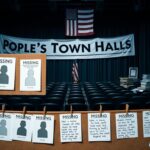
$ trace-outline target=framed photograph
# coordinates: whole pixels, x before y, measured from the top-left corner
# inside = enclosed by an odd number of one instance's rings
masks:
[[[132,78],[137,79],[138,77],[138,67],[129,67],[129,78]]]

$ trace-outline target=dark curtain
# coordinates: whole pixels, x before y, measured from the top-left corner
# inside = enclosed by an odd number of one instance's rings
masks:
[[[96,59],[92,59],[78,60],[80,81],[88,81],[92,82],[99,81],[112,81],[117,82],[119,81],[119,77],[123,77],[128,76],[129,71],[129,67],[138,67],[139,75],[140,80],[142,78],[142,74],[146,73],[150,73],[150,60],[149,62],[150,54],[150,41],[149,43],[150,35],[150,27],[148,22],[142,23],[137,22],[133,23],[133,22],[127,24],[126,22],[121,22],[117,24],[110,23],[112,24],[102,24],[97,27],[96,28],[96,37],[112,37],[125,35],[133,33],[135,37],[135,56],[124,57],[116,58]],[[49,81],[71,81],[71,74],[72,60],[54,60],[52,61],[48,60],[47,70],[48,76]]]
[[[88,81],[92,82],[99,81],[115,81],[115,82],[119,81],[119,77],[128,76],[129,67],[138,67],[139,71],[139,78],[142,79],[142,74],[146,73],[150,73],[150,21],[147,19],[137,18],[137,19],[125,17],[121,18],[116,18],[115,16],[111,16],[111,18],[96,14],[95,25],[95,34],[92,38],[98,37],[103,38],[121,36],[133,33],[135,37],[135,49],[136,53],[135,56],[115,58],[99,59],[90,59],[78,60],[79,70],[79,75],[80,81]],[[61,18],[57,20],[53,19],[57,16],[53,16],[53,18],[40,16],[37,18],[29,19],[27,18],[19,20],[20,15],[9,22],[9,16],[6,16],[6,18],[2,18],[2,21],[0,27],[0,33],[12,36],[24,37],[28,38],[55,39],[68,39],[64,36],[65,30],[64,32],[65,27],[64,22],[63,15],[59,14]],[[71,73],[72,71],[72,64],[73,60],[47,60],[47,83],[52,82],[72,82],[72,77]]]

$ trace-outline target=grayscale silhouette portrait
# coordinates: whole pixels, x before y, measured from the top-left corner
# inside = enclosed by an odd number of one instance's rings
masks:
[[[0,121],[0,135],[5,135],[6,137],[7,133],[6,122],[7,121],[3,119],[3,120]]]
[[[35,86],[36,81],[35,83],[34,73],[33,69],[29,69],[27,73],[27,77],[25,79],[25,86]]]
[[[1,73],[0,74],[0,84],[8,84],[9,82],[9,75],[8,77],[7,72],[8,70],[6,65],[2,65],[0,69]]]
[[[46,128],[46,122],[42,121],[44,122],[41,122],[40,127],[41,127],[38,131],[38,138],[47,138],[48,136]]]
[[[27,131],[25,127],[26,125],[26,123],[23,119],[20,123],[20,126],[17,130],[17,135],[27,136],[26,135]]]

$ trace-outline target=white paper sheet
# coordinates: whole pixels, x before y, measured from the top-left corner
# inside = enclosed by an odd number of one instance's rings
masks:
[[[150,137],[150,111],[143,111],[143,135],[145,138]]]
[[[82,142],[81,124],[81,114],[73,113],[75,114],[60,114],[60,130],[61,142]]]
[[[52,115],[46,115],[45,117],[42,115],[33,115],[33,119],[32,124],[34,125],[33,128],[33,135],[32,142],[37,143],[42,143],[53,144],[54,140],[54,116]]]
[[[91,141],[111,141],[111,137],[110,124],[110,113],[101,113],[103,114],[97,113],[88,113],[88,140]]]
[[[25,116],[24,118],[23,114],[14,114],[13,130],[13,133],[12,137],[13,135],[13,140],[26,141],[31,141],[32,131],[32,115],[25,115]]]
[[[41,59],[22,59],[24,60],[20,60],[20,91],[41,91]]]
[[[14,121],[14,115],[9,113],[4,113],[4,117],[2,113],[0,113],[0,140],[7,141],[12,141],[12,124]]]
[[[123,113],[117,113],[116,116],[116,127],[117,139],[132,138],[137,138],[138,136],[138,130],[137,117],[137,113],[127,113],[129,114]]]
[[[15,84],[15,72],[16,58],[12,58],[8,57],[9,58],[5,57],[0,57],[0,90],[14,90]]]

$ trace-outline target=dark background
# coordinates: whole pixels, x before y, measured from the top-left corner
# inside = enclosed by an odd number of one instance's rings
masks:
[[[150,9],[150,0],[95,0],[91,1],[87,0],[67,0],[65,1],[57,0],[0,0],[0,34],[4,34],[14,36],[28,38],[53,39],[68,39],[70,38],[65,36],[65,8],[71,5],[80,6],[90,6],[95,8],[95,36],[85,37],[87,39],[99,37],[102,38],[112,37],[125,35],[134,33],[135,39],[135,56],[115,58],[99,59],[90,59],[78,60],[79,66],[79,71],[80,81],[88,81],[92,82],[99,81],[119,81],[119,77],[128,76],[129,67],[138,67],[139,71],[139,78],[142,79],[142,74],[146,74],[150,73],[150,15],[149,17]],[[56,82],[61,82],[63,81],[68,82],[72,81],[71,68],[72,70],[72,60],[47,60],[47,82],[55,81]],[[84,37],[79,37],[79,39]]]

